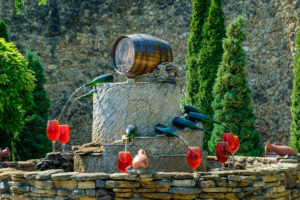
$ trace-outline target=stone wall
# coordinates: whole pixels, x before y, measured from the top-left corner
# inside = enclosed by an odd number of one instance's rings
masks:
[[[38,6],[37,0],[24,0],[24,14],[16,16],[12,0],[0,0],[0,18],[8,25],[8,29],[11,39],[23,53],[27,46],[38,52],[46,68],[46,73],[48,77],[46,88],[52,101],[52,105],[50,113],[50,118],[57,118],[64,104],[75,89],[96,76],[108,72],[112,72],[110,54],[113,43],[120,35],[136,33],[146,33],[165,40],[169,42],[173,50],[175,63],[184,64],[186,49],[186,42],[188,34],[192,8],[192,0],[161,0],[157,1],[145,0],[122,0],[118,1],[100,0],[84,0],[78,1],[48,0],[47,5]],[[291,102],[290,98],[293,75],[292,71],[295,48],[294,42],[298,25],[300,8],[298,0],[289,1],[285,0],[272,0],[268,1],[254,0],[224,0],[224,10],[227,22],[239,14],[243,14],[247,20],[247,26],[246,31],[249,37],[243,46],[247,53],[248,64],[246,69],[249,75],[249,83],[254,101],[254,108],[257,115],[257,130],[262,136],[263,140],[287,142],[289,137],[289,130],[291,119],[290,108]],[[70,124],[72,137],[71,144],[79,144],[91,142],[92,103],[87,100],[82,100],[69,107],[60,122]],[[124,80],[120,75],[116,75],[118,80]],[[82,94],[89,89],[81,89]]]
[[[114,199],[118,200],[125,199],[228,199],[232,200],[237,199],[300,199],[300,159],[281,159],[271,165],[247,170],[225,171],[206,172],[196,173],[169,173],[155,172],[147,170],[139,170],[124,174],[118,173],[111,174],[99,173],[88,173],[64,172],[61,170],[51,170],[40,172],[33,172],[13,171],[10,169],[0,169],[0,198],[3,199],[76,199],[86,200],[101,199]],[[257,162],[262,161],[262,158],[250,158]],[[273,158],[263,158],[267,162],[268,159],[275,160]]]

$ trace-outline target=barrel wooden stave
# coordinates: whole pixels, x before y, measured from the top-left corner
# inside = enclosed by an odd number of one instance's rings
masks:
[[[132,41],[134,49],[134,61],[129,71],[124,73],[127,76],[134,76],[139,75],[150,72],[155,68],[162,62],[170,62],[173,60],[172,51],[170,45],[166,42],[162,40],[149,35],[141,34],[135,34],[133,35],[128,35],[120,37],[115,43],[113,49],[113,63],[114,67],[117,72],[122,73],[118,70],[118,66],[115,63],[115,52],[119,42],[124,38],[128,38]]]

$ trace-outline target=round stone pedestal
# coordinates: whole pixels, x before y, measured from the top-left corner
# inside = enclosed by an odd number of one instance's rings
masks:
[[[155,136],[154,128],[156,124],[160,123],[168,126],[172,126],[172,119],[180,114],[180,89],[176,84],[162,83],[134,82],[126,82],[122,83],[109,83],[98,86],[95,93],[93,101],[94,101],[93,110],[93,126],[92,141],[95,143],[99,143],[102,145],[115,143],[114,142],[121,139],[120,133],[130,124],[134,124],[137,128],[137,136]]]

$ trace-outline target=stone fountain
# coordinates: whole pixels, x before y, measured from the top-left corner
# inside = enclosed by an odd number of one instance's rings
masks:
[[[120,133],[130,124],[134,124],[137,128],[137,134],[128,145],[128,149],[133,156],[137,154],[138,150],[142,148],[147,150],[149,154],[150,164],[150,168],[156,171],[163,171],[167,172],[174,171],[190,172],[192,171],[186,162],[186,157],[187,145],[179,137],[166,137],[158,136],[153,129],[159,123],[173,128],[172,121],[174,117],[180,116],[180,90],[185,82],[179,78],[183,76],[183,67],[170,62],[159,62],[155,65],[154,61],[158,56],[152,58],[148,58],[152,64],[153,69],[146,73],[142,73],[129,77],[126,82],[107,83],[99,85],[95,88],[95,94],[93,98],[93,117],[92,144],[84,145],[90,147],[95,145],[95,151],[89,151],[86,154],[84,151],[75,149],[74,164],[74,170],[81,172],[118,172],[117,166],[118,152],[124,151],[124,145],[121,141],[121,137]],[[177,130],[177,133],[187,141],[191,146],[198,146],[202,149],[202,143],[203,133],[200,131],[187,129],[185,130]],[[161,42],[164,47],[158,48],[170,51],[163,54],[168,56],[164,61],[169,61],[172,54],[171,49],[164,46],[169,46],[163,41],[147,36],[148,40],[154,40],[152,49],[157,47]],[[129,42],[129,38],[145,37],[144,35],[123,38],[124,47],[120,47],[116,43],[114,48],[118,49],[131,48],[137,44]],[[201,164],[198,170],[204,171],[207,169],[206,162],[206,154],[202,152],[202,159]],[[114,60],[117,63],[136,63],[136,58],[127,58],[123,60]],[[138,55],[141,61],[144,58],[138,52],[132,53],[133,49],[130,49],[127,56]],[[138,66],[135,66],[137,72],[141,71]],[[122,44],[122,38],[117,41]],[[118,58],[122,52],[117,52]],[[123,65],[121,70],[126,70]],[[96,148],[102,148],[100,151]],[[160,56],[161,60],[164,56]]]

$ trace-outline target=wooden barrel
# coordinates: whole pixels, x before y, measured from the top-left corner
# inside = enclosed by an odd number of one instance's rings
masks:
[[[124,74],[129,77],[135,76],[150,72],[162,62],[172,62],[173,59],[172,52],[170,45],[166,42],[162,40],[149,35],[141,34],[134,34],[120,37],[115,43],[113,47],[112,59],[114,69],[119,73]]]

